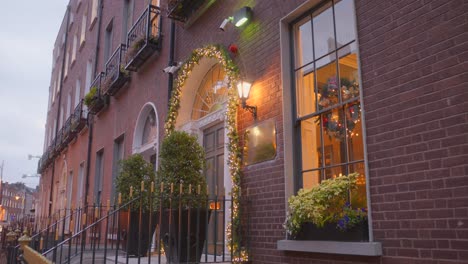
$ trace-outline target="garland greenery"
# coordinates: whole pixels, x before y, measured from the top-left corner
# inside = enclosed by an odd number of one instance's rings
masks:
[[[236,126],[236,119],[238,104],[237,92],[235,86],[239,79],[239,69],[230,58],[225,48],[220,45],[208,45],[208,46],[194,50],[187,60],[183,64],[178,72],[178,75],[175,81],[174,86],[169,104],[169,109],[165,124],[165,130],[166,136],[170,135],[175,129],[176,121],[180,107],[181,91],[193,69],[200,61],[203,57],[216,59],[224,69],[228,78],[228,93],[229,97],[226,118],[228,134],[228,163],[230,170],[232,185],[232,222],[228,224],[227,231],[228,248],[233,254],[232,263],[240,263],[248,261],[248,255],[246,249],[242,246],[241,227],[241,210],[240,206],[241,190],[240,186],[242,173],[241,168],[241,149],[239,145],[239,137]]]

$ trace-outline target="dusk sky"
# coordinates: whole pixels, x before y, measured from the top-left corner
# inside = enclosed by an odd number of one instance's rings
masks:
[[[46,119],[48,92],[50,80],[53,47],[68,1],[58,0],[50,1],[7,1],[3,3],[2,12],[0,19],[0,115],[0,165],[4,161],[3,181],[12,182],[23,182],[30,187],[35,187],[39,182],[39,178],[30,177],[22,179],[23,174],[36,175],[38,159],[28,160],[28,154],[37,155],[43,155],[44,128]]]

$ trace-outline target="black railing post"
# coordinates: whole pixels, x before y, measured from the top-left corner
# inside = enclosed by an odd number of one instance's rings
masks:
[[[141,243],[142,235],[142,216],[143,198],[144,187],[144,183],[142,180],[141,185],[139,201],[139,208],[138,227],[138,246],[137,250],[138,264],[140,264],[141,254],[141,247],[142,241]]]
[[[107,251],[108,232],[109,228],[109,221],[111,209],[110,208],[110,202],[111,201],[107,200],[107,212],[105,233],[104,240],[104,254],[103,259],[104,263],[106,263]]]
[[[187,231],[188,229],[187,236],[187,242],[186,240],[187,246],[187,254],[188,258],[187,261],[191,260],[190,259],[190,255],[191,235],[190,237],[191,231],[191,200],[192,200],[190,196],[191,196],[191,184],[189,184],[188,196],[187,203],[187,224],[188,222]]]
[[[149,220],[148,227],[149,233],[148,242],[148,253],[147,251],[148,257],[148,264],[152,263],[151,262],[151,250],[153,235],[154,235],[152,231],[153,231],[153,225],[152,220],[153,222],[152,216],[153,212],[152,203],[152,196],[154,192],[154,183],[153,180],[150,184],[149,195],[148,200],[149,198]]]
[[[129,262],[129,255],[128,253],[130,245],[130,241],[129,237],[130,233],[130,224],[131,216],[130,218],[131,212],[131,205],[128,205],[127,225],[126,236],[126,256],[126,264],[130,263]],[[133,188],[134,187],[130,186],[130,200],[133,196]]]
[[[159,204],[159,212],[158,231],[157,239],[158,251],[158,263],[161,263],[161,246],[162,248],[161,241],[162,222],[163,208],[163,197],[164,185],[161,181],[160,187]]]
[[[118,203],[118,212],[116,209],[114,210],[118,213],[117,216],[117,222],[118,220],[117,227],[117,243],[115,253],[115,264],[117,264],[118,260],[118,255],[119,247],[121,242],[121,238],[120,231],[121,233],[120,227],[120,223],[121,201],[121,193],[119,193],[118,196],[117,205]],[[115,219],[115,213],[114,215],[114,221]],[[114,207],[115,208],[115,204]]]
[[[178,225],[177,240],[178,244],[177,249],[177,260],[180,264],[181,254],[181,243],[182,237],[181,239],[182,233],[182,191],[183,187],[182,182],[179,187],[179,195],[178,214]]]

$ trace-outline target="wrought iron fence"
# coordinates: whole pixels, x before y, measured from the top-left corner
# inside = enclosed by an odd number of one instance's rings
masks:
[[[233,221],[231,213],[233,209],[232,197],[218,195],[205,195],[191,191],[187,193],[170,193],[154,192],[152,187],[151,195],[145,196],[131,197],[129,201],[111,206],[109,201],[104,205],[94,205],[84,209],[77,209],[57,213],[57,215],[67,215],[41,233],[43,238],[42,242],[32,247],[48,259],[56,263],[126,263],[130,260],[147,263],[221,263],[230,262],[241,258],[240,252],[235,252],[232,242],[226,237],[230,230],[229,223]],[[246,214],[250,205],[247,198],[242,198],[240,204],[243,213],[241,228],[236,236],[247,249],[249,245],[249,216]],[[32,241],[38,241],[36,233]],[[50,239],[44,244],[44,242],[45,238]]]

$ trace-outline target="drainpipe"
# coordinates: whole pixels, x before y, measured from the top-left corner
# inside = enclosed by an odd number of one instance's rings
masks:
[[[87,118],[89,130],[88,131],[88,148],[87,152],[86,171],[85,194],[84,207],[87,208],[88,204],[89,187],[90,171],[91,155],[92,151],[93,131],[93,120],[92,115],[88,112]],[[102,21],[102,17],[103,3],[105,1],[100,0],[99,2],[98,19],[97,23],[98,23],[96,43],[95,51],[94,66],[93,77],[93,81],[95,78],[97,73],[98,59],[100,47],[100,37]]]
[[[170,37],[170,46],[169,55],[168,66],[174,66],[174,58],[175,38],[175,24],[174,20],[171,20]],[[174,75],[173,73],[169,73],[168,80],[168,107],[170,101],[171,95],[173,88],[173,83]]]
[[[57,124],[55,128],[55,136],[56,138],[59,130],[59,126],[58,125],[60,122],[59,117],[60,119],[62,93],[63,87],[64,72],[65,66],[66,55],[66,51],[68,39],[68,30],[70,19],[70,14],[71,10],[70,5],[67,5],[67,15],[65,29],[65,38],[63,46],[63,55],[61,69],[61,73],[59,85],[59,91],[57,109]],[[52,213],[52,203],[54,186],[55,164],[55,159],[52,166],[51,185],[49,199],[49,203],[48,216],[50,217]]]

